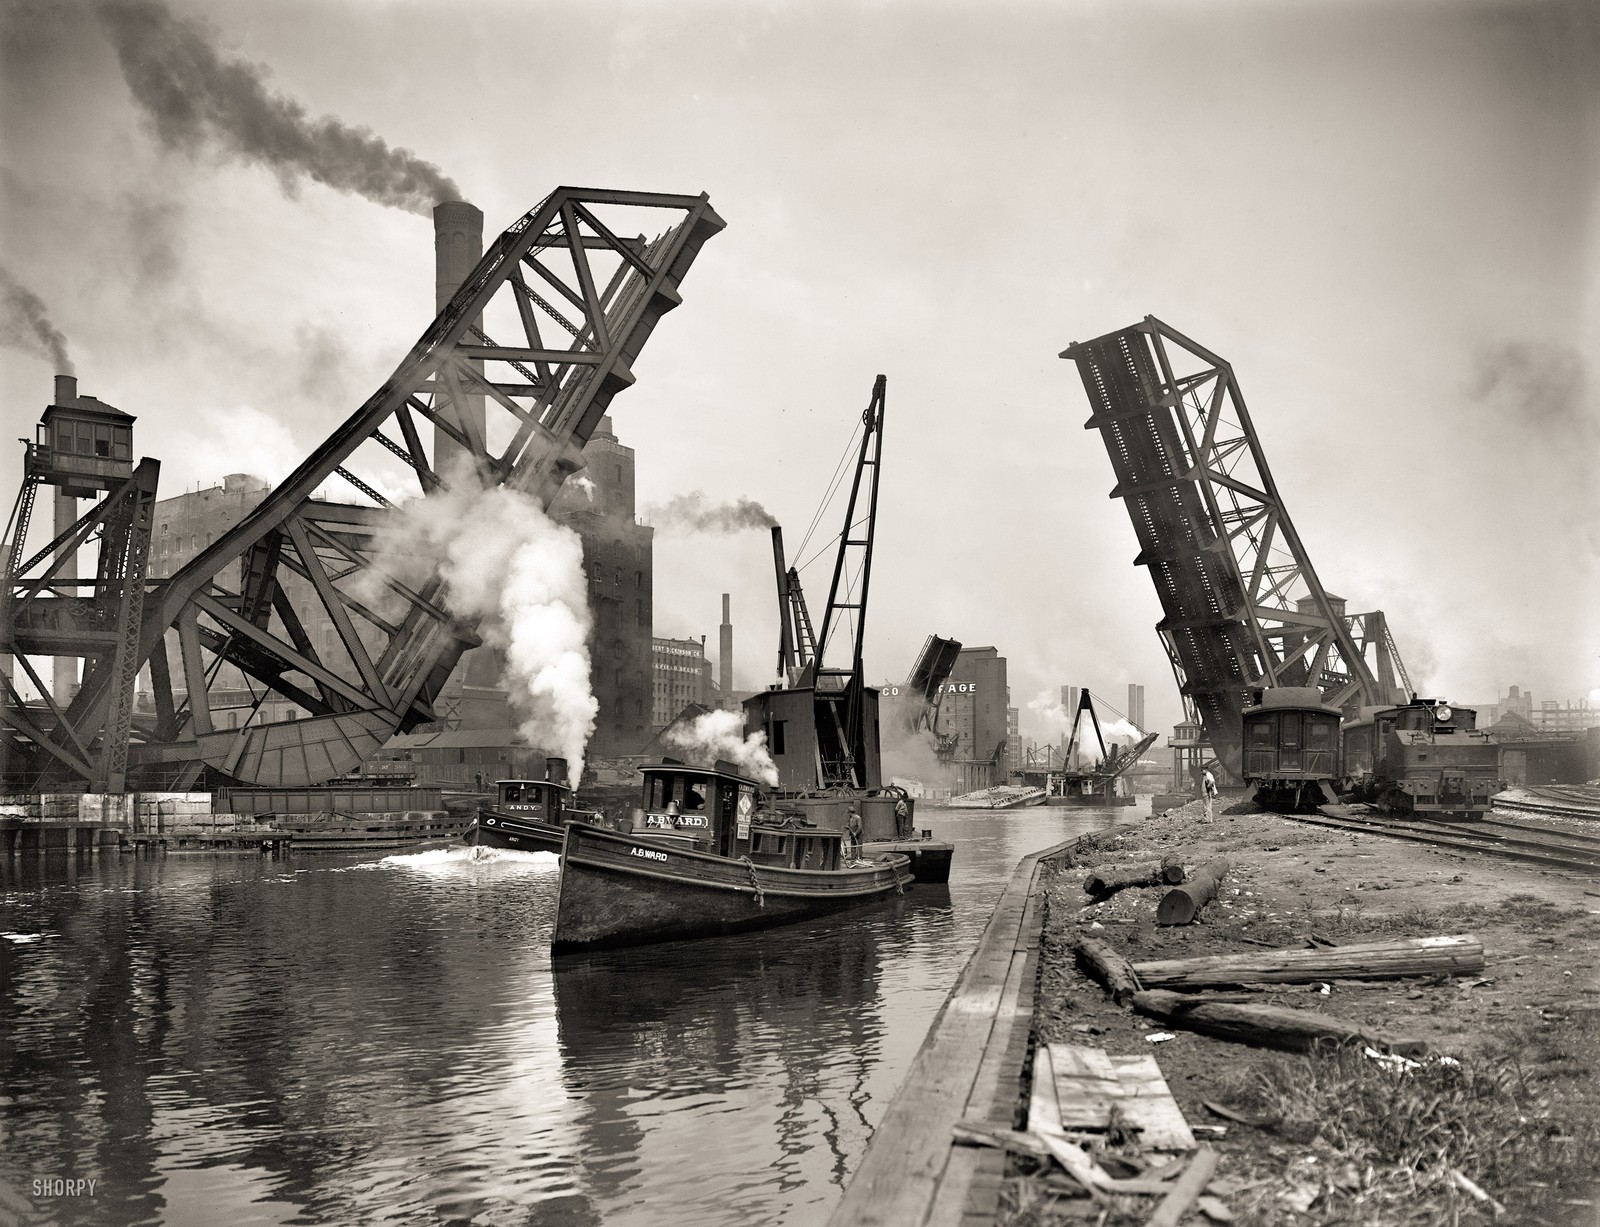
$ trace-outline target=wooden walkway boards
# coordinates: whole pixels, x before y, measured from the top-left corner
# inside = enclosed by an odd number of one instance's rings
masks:
[[[833,1227],[987,1227],[994,1222],[1004,1161],[1003,1151],[952,1145],[952,1125],[964,1117],[1009,1129],[1015,1126],[1019,1101],[1018,1075],[1026,1059],[1031,1028],[1043,902],[1039,892],[1040,862],[1074,846],[1067,841],[1023,858],[1002,894],[975,951],[939,1013],[829,1223]]]

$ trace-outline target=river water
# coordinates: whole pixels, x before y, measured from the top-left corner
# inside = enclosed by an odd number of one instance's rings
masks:
[[[1018,861],[1028,853],[1145,811],[1135,810],[920,811],[918,822],[957,844],[952,881],[806,925],[562,961],[553,970],[548,949],[559,870],[554,855],[444,849],[397,855],[186,856],[0,862],[0,1222],[214,1225],[274,1224],[673,1225],[818,1224],[831,1212]]]

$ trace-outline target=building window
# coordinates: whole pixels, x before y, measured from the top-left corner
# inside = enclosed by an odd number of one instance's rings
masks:
[[[772,721],[771,753],[782,756],[785,752],[785,727],[786,721]]]

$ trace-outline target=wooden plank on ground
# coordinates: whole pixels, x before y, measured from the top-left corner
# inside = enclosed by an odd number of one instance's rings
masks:
[[[1109,1059],[1119,1078],[1121,1094],[1118,1105],[1127,1124],[1141,1127],[1140,1144],[1144,1150],[1167,1151],[1189,1151],[1195,1149],[1197,1143],[1162,1074],[1154,1055],[1143,1054],[1132,1056],[1114,1056]]]
[[[1057,1128],[1103,1130],[1108,1125],[1112,1106],[1122,1095],[1118,1073],[1103,1050],[1059,1043],[1041,1047],[1041,1051],[1047,1051],[1054,1074],[1054,1094]],[[1030,1130],[1038,1130],[1030,1117]],[[1038,1068],[1036,1064],[1036,1094]]]
[[[1028,1117],[1028,1129],[1035,1133],[1060,1133],[1063,1129],[1051,1052],[1046,1045],[1040,1044],[1035,1048],[1032,1083]]]

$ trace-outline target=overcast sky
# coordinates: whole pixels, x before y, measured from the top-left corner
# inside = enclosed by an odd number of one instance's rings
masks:
[[[1232,362],[1282,495],[1323,582],[1358,610],[1383,608],[1417,684],[1454,701],[1489,701],[1515,683],[1542,697],[1575,698],[1600,686],[1595,150],[1600,26],[1579,4],[1511,3],[604,4],[172,1],[177,15],[206,17],[224,53],[267,66],[271,88],[436,163],[499,231],[559,184],[707,193],[729,227],[706,246],[612,411],[619,438],[637,449],[641,504],[692,491],[760,500],[799,538],[881,371],[889,377],[884,476],[867,643],[868,675],[899,680],[930,631],[1006,655],[1016,706],[1062,683],[1089,685],[1123,707],[1127,681],[1146,683],[1150,723],[1170,726],[1180,707],[1154,627],[1161,613],[1114,483],[1066,345],[1156,315]],[[92,6],[0,0],[0,224],[5,269],[43,302],[75,360],[82,389],[137,415],[137,450],[161,458],[164,495],[247,468],[282,476],[386,378],[433,316],[433,244],[428,218],[306,182],[292,190],[262,165],[164,147],[133,96]],[[721,591],[733,593],[740,686],[770,681],[777,616],[765,533],[706,540],[657,536],[656,633],[716,637]],[[27,434],[50,397],[50,360],[9,347],[0,351],[5,439]],[[15,497],[20,444],[0,462],[5,501]],[[826,595],[826,559],[804,572],[814,605]]]

